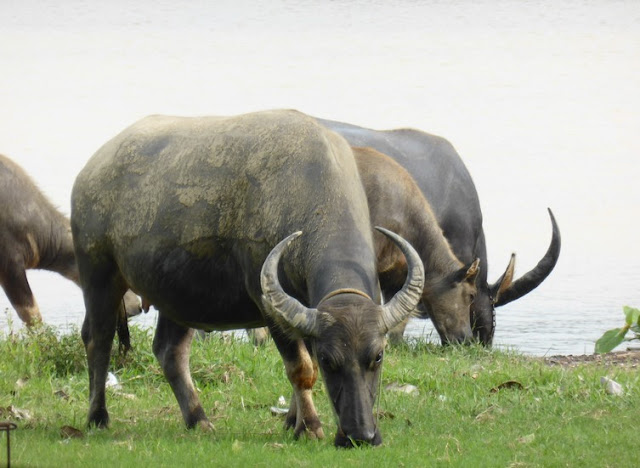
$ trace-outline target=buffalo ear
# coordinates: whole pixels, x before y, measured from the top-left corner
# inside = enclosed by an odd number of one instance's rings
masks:
[[[463,282],[461,281],[466,281],[470,283],[475,283],[475,280],[480,270],[480,259],[476,258],[471,264],[464,266],[453,274],[451,278],[453,284],[457,284]]]
[[[480,270],[480,259],[476,258],[469,267],[466,272],[465,279],[466,281],[471,283],[475,283],[476,278]]]

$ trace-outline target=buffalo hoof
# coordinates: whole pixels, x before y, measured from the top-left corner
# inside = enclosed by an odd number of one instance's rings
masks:
[[[199,403],[191,412],[191,413],[185,416],[185,423],[188,429],[193,429],[198,428],[205,429],[210,426],[212,430],[213,426],[209,421],[203,409]]]
[[[311,440],[324,439],[324,432],[321,425],[320,420],[316,419],[314,420],[305,422],[297,426],[294,431],[294,437],[297,439],[303,435]]]
[[[206,420],[202,420],[198,422],[196,427],[200,430],[204,432],[211,432],[215,430],[214,426],[210,421]]]
[[[107,411],[104,409],[95,412],[89,416],[88,425],[90,427],[96,427],[102,429],[107,428],[109,424],[109,416]]]

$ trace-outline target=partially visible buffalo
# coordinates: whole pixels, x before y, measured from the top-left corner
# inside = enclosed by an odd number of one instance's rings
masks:
[[[405,169],[391,158],[371,148],[354,147],[353,151],[367,196],[372,226],[382,226],[399,234],[411,244],[419,254],[425,268],[425,283],[422,295],[421,305],[429,316],[444,343],[462,343],[473,339],[470,319],[470,307],[476,297],[476,279],[479,269],[479,258],[465,265],[457,259],[442,231],[428,203],[414,180]],[[404,257],[386,237],[376,232],[373,237],[378,263],[378,272],[383,293],[387,297],[392,297],[402,287],[406,273],[406,264]],[[390,340],[400,341],[406,324],[406,320],[390,333]]]
[[[0,283],[20,319],[29,326],[34,326],[42,321],[40,310],[31,290],[26,274],[26,269],[42,269],[56,272],[79,285],[78,269],[75,260],[69,220],[52,205],[22,168],[6,156],[0,155]],[[139,298],[130,292],[125,297],[128,315],[135,315],[141,311]]]
[[[453,146],[443,138],[413,129],[403,129],[379,131],[335,121],[316,119],[320,123],[342,135],[353,146],[371,147],[393,158],[408,171],[415,180],[429,203],[444,234],[458,259],[466,265],[480,258],[480,271],[476,278],[477,292],[473,306],[471,319],[475,336],[485,345],[491,345],[495,329],[495,307],[504,305],[525,295],[540,285],[553,269],[558,259],[561,245],[560,233],[553,215],[549,209],[552,226],[552,240],[546,253],[535,268],[511,283],[515,259],[514,254],[505,272],[493,285],[487,283],[487,271],[488,267],[485,238],[482,223],[482,214],[476,189],[470,174]]]
[[[117,305],[128,286],[160,311],[153,348],[178,401],[187,427],[210,426],[189,374],[189,351],[194,329],[233,329],[268,325],[281,354],[294,391],[295,413],[288,414],[287,423],[297,436],[306,431],[313,437],[324,436],[311,396],[319,365],[339,425],[335,444],[347,447],[358,441],[380,444],[381,438],[373,413],[387,331],[406,318],[419,302],[425,274],[417,252],[399,236],[386,231],[407,257],[408,273],[403,289],[384,306],[379,305],[380,295],[367,201],[350,147],[342,138],[296,111],[269,111],[233,117],[188,118],[152,116],[135,123],[100,148],[79,174],[73,187],[71,224],[87,312],[82,331],[88,357],[90,384],[89,425],[106,426],[109,420],[105,400],[105,378],[116,325]]]

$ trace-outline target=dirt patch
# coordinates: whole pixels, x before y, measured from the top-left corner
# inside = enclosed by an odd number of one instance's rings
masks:
[[[543,358],[544,362],[549,365],[556,365],[566,367],[576,367],[585,364],[600,364],[608,366],[631,368],[640,368],[640,348],[630,348],[625,351],[621,351],[602,354],[578,355],[560,355]]]

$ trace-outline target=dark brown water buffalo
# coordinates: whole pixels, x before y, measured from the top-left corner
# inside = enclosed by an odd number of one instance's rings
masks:
[[[426,277],[421,304],[431,319],[443,343],[461,343],[473,339],[470,317],[470,307],[476,296],[476,279],[479,269],[479,258],[465,265],[456,257],[443,234],[428,203],[414,180],[407,171],[391,158],[371,148],[354,147],[353,151],[367,196],[372,225],[385,227],[399,234],[415,248],[424,264]],[[378,263],[378,272],[383,293],[387,297],[392,297],[402,286],[407,272],[404,257],[386,237],[375,232],[374,242]],[[392,340],[399,341],[406,325],[406,320],[389,333]]]
[[[476,258],[480,258],[480,270],[476,278],[477,292],[472,309],[473,334],[485,345],[491,345],[495,329],[495,307],[502,306],[527,294],[540,285],[553,269],[558,259],[561,245],[560,233],[553,215],[549,209],[552,226],[552,239],[546,254],[532,270],[511,283],[515,259],[513,255],[505,273],[493,284],[487,284],[487,257],[485,237],[482,224],[482,214],[477,192],[471,176],[459,155],[450,143],[444,138],[413,129],[403,129],[379,131],[335,121],[317,119],[320,123],[343,136],[352,146],[371,147],[392,157],[411,174],[429,203],[444,234],[457,258],[465,264],[473,262]]]
[[[311,396],[319,365],[339,425],[335,444],[349,447],[354,440],[378,444],[382,441],[372,413],[387,331],[406,318],[417,305],[423,288],[424,272],[419,256],[405,240],[387,231],[407,258],[408,274],[403,288],[384,307],[379,305],[380,295],[367,201],[350,147],[341,137],[296,111],[269,111],[240,116],[188,118],[153,116],[137,122],[100,148],[77,177],[73,190],[71,223],[87,312],[82,331],[88,357],[90,384],[89,425],[106,426],[109,420],[105,399],[105,380],[116,323],[116,306],[128,286],[160,311],[153,349],[176,396],[187,426],[210,426],[189,374],[189,351],[194,328],[209,330],[235,329],[268,325],[282,357],[293,389],[296,413],[286,420],[297,436],[306,431],[313,437],[324,436]]]
[[[38,305],[33,295],[27,279],[26,269],[42,269],[56,272],[79,285],[78,269],[75,260],[69,219],[59,212],[42,193],[23,169],[6,156],[0,155],[0,283],[21,320],[30,326],[40,323],[42,319]],[[135,315],[141,311],[139,298],[130,292],[125,297],[128,314]]]

